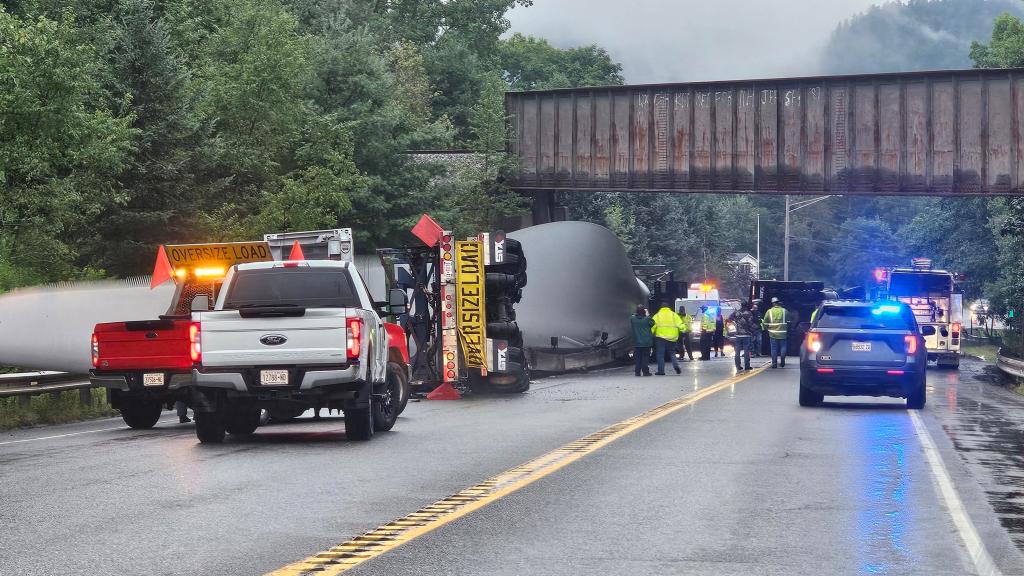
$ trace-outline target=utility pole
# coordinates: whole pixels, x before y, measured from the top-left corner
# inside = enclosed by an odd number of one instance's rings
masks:
[[[784,281],[789,281],[789,258],[790,236],[790,218],[791,206],[790,195],[786,194],[785,199],[784,237],[784,269],[783,271]]]
[[[785,282],[789,280],[789,258],[790,236],[790,213],[827,199],[833,197],[833,195],[822,196],[807,200],[791,203],[790,195],[785,195],[784,241],[784,267],[783,274]]]

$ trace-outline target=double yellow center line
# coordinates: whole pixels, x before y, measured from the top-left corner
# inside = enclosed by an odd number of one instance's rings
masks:
[[[645,412],[586,436],[421,509],[324,551],[272,572],[270,576],[325,575],[339,574],[462,517],[557,471],[608,444],[676,411],[761,372],[764,367],[732,377],[687,395],[677,398]]]

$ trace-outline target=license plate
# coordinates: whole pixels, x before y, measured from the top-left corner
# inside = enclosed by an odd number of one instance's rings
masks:
[[[852,350],[855,351],[870,352],[872,348],[871,342],[852,342]]]
[[[144,373],[143,376],[143,385],[148,387],[151,386],[164,386],[164,373]]]
[[[260,379],[261,385],[267,386],[288,385],[288,370],[262,370],[260,373]]]

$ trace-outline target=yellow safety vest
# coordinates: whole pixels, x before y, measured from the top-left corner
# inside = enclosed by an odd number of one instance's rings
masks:
[[[714,333],[716,328],[716,318],[708,313],[703,313],[701,321],[701,326],[702,332],[707,332]]]
[[[664,307],[652,317],[655,323],[651,331],[655,337],[670,341],[677,341],[683,326],[683,322],[679,315],[667,307]]]
[[[762,326],[767,330],[770,338],[775,339],[783,339],[787,338],[788,327],[787,326],[787,313],[786,309],[780,306],[774,306],[769,309],[762,322]]]
[[[693,317],[687,314],[685,314],[680,316],[683,326],[681,330],[682,334],[689,334],[692,330],[692,325]]]

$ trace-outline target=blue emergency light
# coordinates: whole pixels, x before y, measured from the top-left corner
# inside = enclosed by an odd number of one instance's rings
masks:
[[[893,305],[882,305],[872,310],[872,313],[876,315],[887,314],[896,314],[900,312],[900,307]]]

